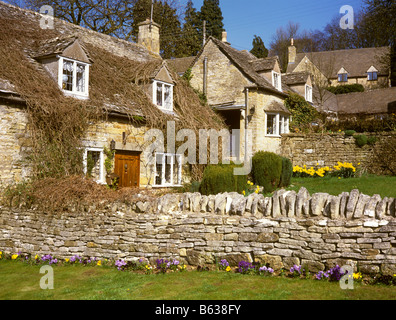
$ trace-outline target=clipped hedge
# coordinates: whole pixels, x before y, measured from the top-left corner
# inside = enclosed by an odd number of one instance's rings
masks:
[[[281,180],[282,169],[283,165],[282,158],[274,153],[270,152],[260,151],[253,156],[252,161],[252,174],[254,182],[258,185],[262,186],[265,192],[271,192],[275,190],[280,184]]]
[[[339,94],[343,94],[355,92],[364,92],[365,90],[363,85],[359,84],[350,84],[346,85],[342,85],[329,87],[326,89],[336,95]]]
[[[293,166],[291,160],[285,157],[281,157],[282,159],[282,170],[280,183],[280,187],[286,187],[290,185],[292,176],[293,174]]]
[[[210,165],[206,167],[203,174],[203,178],[199,187],[199,192],[204,195],[216,194],[220,193],[229,192],[237,192],[241,193],[246,186],[247,180],[247,175],[234,175],[234,168],[238,166],[234,164],[224,165],[226,164],[220,164],[218,165]]]

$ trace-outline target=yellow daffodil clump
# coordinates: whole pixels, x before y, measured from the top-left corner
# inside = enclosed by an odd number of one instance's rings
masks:
[[[293,167],[293,175],[296,177],[323,177],[329,175],[334,176],[339,178],[342,177],[346,178],[354,176],[357,170],[355,166],[351,163],[347,162],[342,162],[344,163],[338,161],[337,164],[332,167],[326,166],[322,167],[318,167],[318,162],[315,167],[312,166],[308,168],[305,164],[301,167],[297,165]],[[360,163],[357,164],[360,165]]]

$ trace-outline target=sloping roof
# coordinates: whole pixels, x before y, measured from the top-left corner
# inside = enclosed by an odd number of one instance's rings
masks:
[[[88,61],[83,61],[85,62],[92,63],[88,50],[84,46],[83,44],[79,42],[77,35],[70,35],[72,36],[66,35],[68,36],[63,36],[45,40],[40,42],[39,47],[35,53],[31,48],[31,55],[37,59],[41,59],[48,56],[55,55],[62,55],[65,51],[68,48],[76,42],[80,45],[79,46],[83,51],[86,56]]]
[[[290,63],[288,64],[287,73],[291,73],[300,63],[306,57],[317,67],[321,70],[325,70],[324,75],[331,78],[337,78],[337,71],[344,67],[348,72],[348,77],[364,77],[371,66],[373,66],[379,70],[379,75],[388,75],[388,69],[385,64],[381,61],[381,57],[389,53],[390,47],[374,47],[372,48],[365,48],[316,52],[302,53],[298,53],[294,64]]]
[[[195,58],[195,56],[191,56],[189,57],[178,58],[172,59],[167,59],[166,61],[169,67],[173,69],[174,71],[180,75],[184,74],[191,66]]]
[[[257,59],[257,58],[250,61],[250,63],[255,71],[258,72],[273,70],[275,65],[278,58],[277,56],[273,57],[270,57]]]
[[[307,82],[308,78],[311,75],[307,72],[292,72],[294,73],[290,73],[282,74],[282,80],[285,81],[286,84],[290,86],[291,85],[304,84]]]
[[[274,101],[265,107],[265,111],[270,112],[279,112],[283,113],[291,115],[290,114],[292,113],[283,105],[285,104],[275,101]]]
[[[0,1],[0,27],[5,31],[0,33],[0,77],[5,89],[7,81],[13,84],[12,90],[17,92],[29,103],[40,106],[40,96],[47,100],[46,107],[61,100],[66,105],[70,98],[63,96],[57,82],[43,65],[34,57],[61,52],[77,39],[79,44],[86,50],[93,62],[89,70],[89,99],[81,101],[82,105],[115,114],[126,116],[143,115],[150,125],[155,125],[170,118],[175,119],[175,115],[167,115],[154,105],[151,97],[147,94],[144,86],[139,84],[148,84],[152,76],[156,74],[161,67],[166,66],[166,62],[143,46],[84,28],[67,22],[60,19],[54,18],[54,29],[40,29],[41,14],[20,8]],[[222,126],[222,122],[209,106],[203,106],[198,96],[184,82],[180,81],[175,73],[171,70],[171,77],[175,79],[174,96],[174,112],[187,128],[196,128],[209,125],[216,129]],[[52,94],[45,96],[41,95],[42,92]],[[198,113],[192,111],[199,109]]]
[[[396,86],[391,88],[377,89],[368,91],[336,95],[337,99],[338,106],[337,111],[340,114],[371,114],[386,113],[390,112],[389,105],[396,102]]]
[[[245,52],[242,52],[236,49],[213,37],[210,37],[205,45],[211,40],[235,65],[239,70],[243,73],[253,82],[255,87],[267,90],[282,96],[286,96],[285,92],[291,90],[282,83],[283,87],[283,92],[278,91],[269,81],[260,75],[256,72],[251,59],[249,59]],[[202,48],[196,59],[197,59],[200,54],[204,48]]]

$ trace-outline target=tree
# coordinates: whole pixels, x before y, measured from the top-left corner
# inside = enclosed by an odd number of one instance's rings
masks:
[[[174,57],[178,57],[182,56],[180,42],[182,30],[176,6],[174,1],[169,1],[153,0],[153,21],[160,25],[160,53],[162,58],[166,59]],[[136,2],[133,7],[131,15],[133,20],[132,25],[132,40],[137,41],[138,33],[138,24],[150,18],[152,0],[135,0]]]
[[[50,5],[54,10],[54,16],[61,19],[80,26],[91,29],[95,31],[128,40],[131,38],[131,29],[132,17],[131,12],[137,0],[26,0],[24,5],[28,8],[37,11],[44,5]]]
[[[250,52],[258,58],[266,58],[268,55],[268,50],[265,46],[263,41],[260,36],[254,35],[254,38],[252,43],[253,47]]]
[[[199,32],[202,37],[203,33],[203,22],[206,21],[206,34],[214,37],[221,40],[224,29],[223,19],[222,12],[220,7],[219,0],[204,0],[200,12],[199,11],[198,16],[200,23],[199,28]]]
[[[188,0],[185,10],[185,15],[184,22],[182,30],[182,38],[180,44],[182,46],[182,50],[183,56],[196,56],[201,47],[202,43],[202,36],[199,32],[200,26],[200,21],[198,16],[198,12],[196,10],[193,6],[192,0]]]
[[[376,46],[391,46],[390,54],[383,59],[387,60],[390,67],[391,73],[390,77],[392,86],[396,86],[396,23],[395,19],[396,13],[396,2],[392,0],[365,0],[366,7],[364,8],[366,24],[366,28],[370,28],[371,34]]]
[[[276,31],[276,33],[272,36],[272,40],[270,44],[270,56],[278,56],[280,61],[282,71],[286,72],[287,67],[288,63],[288,47],[290,46],[292,37],[294,39],[294,43],[297,48],[297,51],[307,52],[314,51],[318,51],[318,45],[312,40],[314,39],[311,32],[303,31],[304,32],[299,32],[300,27],[299,23],[295,23],[290,21],[285,27],[279,27]]]

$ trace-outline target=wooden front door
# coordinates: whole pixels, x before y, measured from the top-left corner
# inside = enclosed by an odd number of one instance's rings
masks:
[[[139,187],[140,169],[140,154],[137,152],[120,151],[116,151],[115,156],[115,168],[114,172],[119,176],[119,188],[126,187]]]

